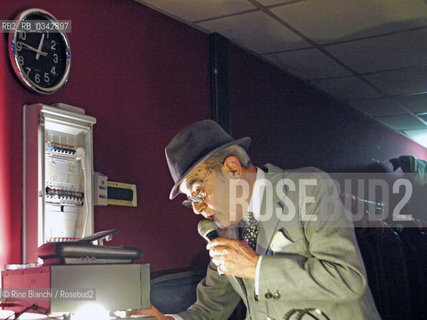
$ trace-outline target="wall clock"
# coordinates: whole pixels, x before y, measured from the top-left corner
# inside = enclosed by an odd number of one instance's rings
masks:
[[[59,21],[52,15],[45,10],[33,8],[22,12],[15,18],[15,29],[9,33],[9,55],[11,63],[16,74],[19,79],[27,88],[38,93],[49,94],[56,92],[67,82],[69,75],[71,64],[71,52],[69,42],[66,35],[66,31],[72,26],[68,26],[69,22]]]

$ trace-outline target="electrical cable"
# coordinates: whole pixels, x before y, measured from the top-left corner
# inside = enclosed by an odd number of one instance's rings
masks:
[[[85,237],[86,230],[89,218],[89,205],[88,201],[89,197],[87,193],[87,186],[86,188],[87,182],[86,164],[85,163],[86,159],[85,150],[83,147],[77,147],[76,149],[75,158],[78,162],[80,160],[81,165],[83,173],[84,181],[84,195],[85,195],[83,199],[84,202],[85,214],[83,218],[83,227],[81,239]]]
[[[8,316],[5,320],[9,320],[12,316],[14,316],[14,320],[18,319],[26,312],[30,310],[34,310],[45,309],[44,314],[46,314],[48,310],[44,308],[39,307],[37,304],[33,304],[27,307],[26,307],[20,311],[14,313]]]

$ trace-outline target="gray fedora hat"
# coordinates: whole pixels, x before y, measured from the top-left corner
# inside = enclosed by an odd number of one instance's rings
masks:
[[[212,120],[203,120],[192,124],[181,131],[174,137],[165,149],[166,158],[171,175],[175,183],[170,193],[170,199],[175,198],[180,192],[178,188],[180,184],[187,174],[191,172],[194,168],[215,153],[231,145],[239,145],[247,150],[252,140],[248,137],[235,140],[218,124]]]

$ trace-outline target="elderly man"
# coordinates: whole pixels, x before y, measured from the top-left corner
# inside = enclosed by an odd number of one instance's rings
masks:
[[[338,198],[336,188],[326,173],[313,168],[302,170],[284,171],[272,165],[266,165],[262,168],[254,167],[246,152],[250,143],[249,137],[233,140],[215,121],[205,120],[194,123],[177,134],[166,148],[166,156],[170,171],[175,183],[170,194],[171,200],[181,192],[188,197],[184,204],[192,207],[194,213],[216,222],[221,236],[209,242],[207,246],[212,258],[205,277],[197,287],[197,301],[185,311],[176,315],[164,315],[153,306],[150,310],[140,311],[136,314],[154,315],[160,320],[168,319],[201,320],[213,319],[226,320],[242,298],[247,308],[247,319],[321,319],[353,320],[380,319],[367,284],[365,269],[355,238],[351,222]]]

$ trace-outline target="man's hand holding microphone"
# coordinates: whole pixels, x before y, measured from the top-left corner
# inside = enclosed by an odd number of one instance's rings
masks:
[[[219,237],[216,225],[212,220],[201,220],[198,225],[198,231],[201,236],[208,241],[207,248],[214,264],[216,265],[219,274],[233,275],[242,278],[255,279],[257,263],[260,257],[245,241],[236,240],[222,237]],[[149,309],[134,311],[133,314],[136,315],[152,316],[159,320],[174,320],[172,316],[167,316],[160,312],[156,307],[153,306]]]
[[[208,249],[213,262],[217,266],[219,274],[233,275],[242,278],[255,279],[257,263],[260,256],[244,241],[236,240],[227,238],[219,237],[215,223],[210,220],[203,220],[199,222],[198,227],[199,234],[208,241],[209,241],[206,248]]]

